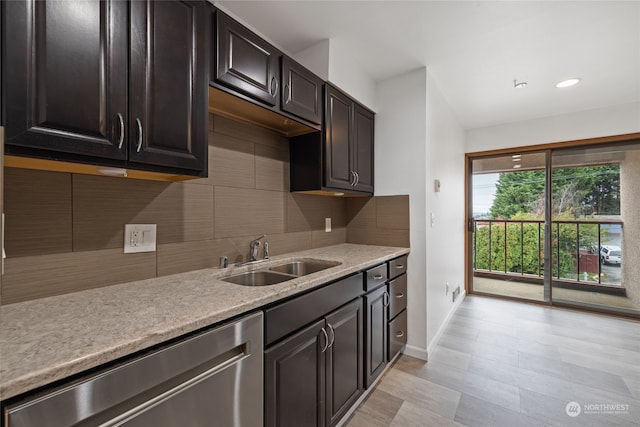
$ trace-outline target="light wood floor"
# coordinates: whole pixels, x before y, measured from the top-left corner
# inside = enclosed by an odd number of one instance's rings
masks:
[[[347,427],[406,426],[447,426],[454,425],[507,427],[536,426],[640,426],[640,322],[558,308],[551,308],[478,296],[467,296],[453,317],[427,363],[418,359],[402,356],[386,374],[348,422]],[[574,418],[567,415],[566,408],[571,401],[580,404],[581,413]],[[617,407],[602,407],[615,403]]]

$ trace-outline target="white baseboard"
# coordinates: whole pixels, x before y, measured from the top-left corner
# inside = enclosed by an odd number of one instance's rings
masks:
[[[426,349],[421,347],[412,346],[407,344],[403,350],[402,353],[405,355],[417,358],[426,361],[428,360],[428,353]]]
[[[438,343],[442,335],[448,324],[463,300],[466,296],[466,292],[462,289],[459,297],[452,307],[452,308],[441,325],[434,337],[427,347],[427,355],[433,351]]]

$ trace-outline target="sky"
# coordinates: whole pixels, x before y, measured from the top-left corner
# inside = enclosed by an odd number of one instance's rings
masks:
[[[484,174],[472,175],[473,213],[488,213],[493,203],[496,191],[496,186],[495,186],[500,174],[496,173],[492,173],[490,174]]]

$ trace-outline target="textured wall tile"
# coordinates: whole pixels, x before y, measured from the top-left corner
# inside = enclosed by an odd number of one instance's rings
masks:
[[[180,183],[164,183],[148,181],[78,175],[74,175],[73,196],[73,227],[74,251],[91,250],[123,247],[124,225],[134,223],[152,223],[158,226],[157,237],[158,243],[166,243],[197,240],[213,239],[213,191],[211,186]]]
[[[156,276],[156,253],[123,254],[122,249],[107,250],[25,257],[6,260],[5,269],[5,274],[2,285],[2,303],[6,304],[104,286],[129,281],[151,278]]]
[[[283,233],[285,228],[285,193],[273,191],[241,189],[215,186],[215,239],[228,237]]]
[[[316,230],[312,231],[312,242],[313,248],[323,247],[328,246],[346,243],[347,235],[347,231],[346,227],[341,227],[339,228],[333,228],[331,232],[327,233],[323,230]]]
[[[223,186],[249,188],[255,188],[255,168],[254,143],[216,132],[211,135],[210,141],[211,153],[209,169],[209,175],[213,184]]]
[[[311,232],[298,232],[294,233],[274,234],[266,236],[269,243],[270,255],[278,255],[293,252],[307,250],[312,248],[312,239]],[[262,251],[260,251],[260,256],[262,256]]]
[[[330,197],[301,194],[295,194],[289,193],[287,201],[287,212],[288,216],[287,221],[287,230],[290,232],[312,230],[325,230],[325,218],[332,218],[332,227],[342,227],[346,226],[346,199],[338,197]]]
[[[407,194],[402,196],[392,196],[376,197],[377,211],[377,227],[379,228],[402,229],[409,230],[409,197]]]
[[[257,144],[255,146],[255,188],[260,189],[287,192],[289,191],[289,156],[288,145],[279,148]]]
[[[362,244],[369,244],[370,236],[372,232],[376,232],[374,228],[363,228],[348,226],[347,229],[347,243]]]
[[[210,240],[165,244],[158,246],[158,276],[161,276],[219,266],[219,260],[221,256],[227,256],[230,266],[241,254],[231,239],[219,239],[217,240]]]
[[[237,121],[235,121],[225,117],[214,115],[213,123],[215,132],[231,136],[240,139],[260,144],[273,146],[277,148],[281,147],[284,142],[288,143],[288,140],[284,137],[272,132],[259,127]]]
[[[376,206],[377,202],[377,198],[348,198],[346,202],[346,220],[350,226],[359,227],[376,227],[377,221],[377,210]]]
[[[409,230],[386,229],[378,228],[371,236],[369,240],[369,244],[376,245],[384,246],[405,247],[410,247],[410,241]]]
[[[66,252],[72,252],[72,232],[71,174],[11,168],[5,168],[4,173],[5,246],[8,257],[16,257]]]

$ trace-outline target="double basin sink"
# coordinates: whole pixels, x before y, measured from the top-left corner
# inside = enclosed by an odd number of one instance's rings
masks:
[[[275,266],[258,270],[247,272],[220,279],[232,283],[245,286],[260,286],[271,285],[280,283],[330,268],[341,264],[340,262],[314,259],[302,259]]]

